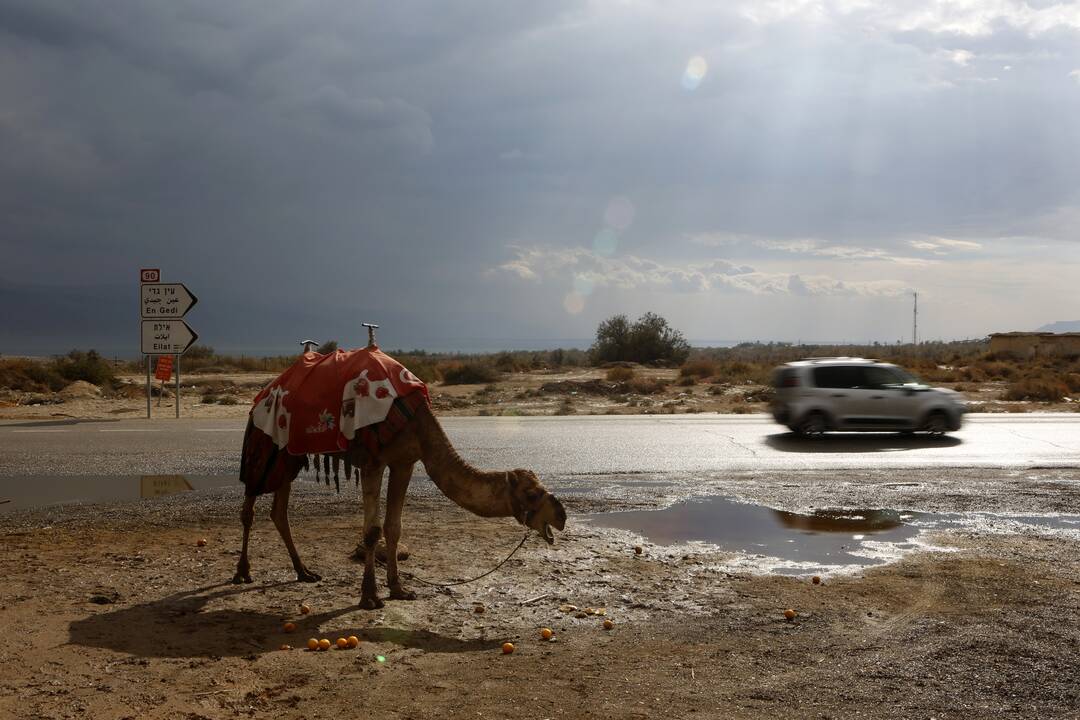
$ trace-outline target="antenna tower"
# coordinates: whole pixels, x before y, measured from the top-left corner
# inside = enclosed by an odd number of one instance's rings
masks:
[[[918,340],[917,329],[918,305],[918,292],[913,293],[914,298],[913,317],[913,330],[912,341],[913,345],[917,345]]]

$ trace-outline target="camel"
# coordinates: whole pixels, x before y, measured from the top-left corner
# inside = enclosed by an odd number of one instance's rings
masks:
[[[513,517],[521,524],[536,531],[550,544],[555,543],[552,528],[563,531],[567,514],[559,500],[546,490],[532,471],[520,468],[506,471],[481,471],[463,460],[452,446],[424,396],[416,395],[421,401],[406,404],[403,397],[395,400],[395,406],[406,420],[386,445],[373,452],[370,446],[356,439],[332,459],[345,462],[347,478],[350,466],[359,467],[363,500],[363,544],[365,565],[361,589],[360,608],[377,609],[384,605],[377,592],[375,573],[375,548],[381,535],[385,535],[385,562],[389,598],[397,600],[413,600],[417,595],[402,585],[398,570],[398,543],[401,536],[401,517],[406,494],[416,462],[422,462],[429,476],[443,494],[463,508],[481,517]],[[274,491],[271,516],[290,556],[299,581],[316,582],[322,578],[307,568],[299,557],[292,538],[288,518],[288,505],[292,480],[309,464],[306,456],[290,456],[282,452],[279,459],[287,465],[286,479]],[[257,495],[267,490],[252,490],[249,486],[241,511],[243,530],[242,548],[233,583],[251,583],[248,543]],[[381,528],[377,521],[384,470],[389,470],[385,516]],[[245,438],[245,449],[252,433],[260,433],[249,420]],[[244,482],[246,456],[240,473]],[[262,473],[275,461],[272,457],[263,468]]]

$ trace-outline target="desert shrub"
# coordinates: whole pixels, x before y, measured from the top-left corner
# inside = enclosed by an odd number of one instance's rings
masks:
[[[319,345],[315,352],[322,354],[328,354],[337,350],[339,346],[337,340],[330,340]]]
[[[115,375],[113,365],[100,356],[96,351],[91,349],[85,352],[73,349],[68,355],[58,359],[53,364],[56,372],[70,382],[83,381],[100,386],[111,382]]]
[[[749,383],[767,384],[772,368],[767,366],[740,360],[731,360],[717,364],[714,376],[718,379],[732,383]]]
[[[985,370],[976,366],[965,366],[958,369],[957,373],[961,379],[971,382],[979,383],[988,381],[988,376]]]
[[[534,360],[538,359],[527,353],[521,353],[501,352],[496,355],[492,362],[495,368],[499,371],[509,373],[522,372],[526,372],[534,367]]]
[[[992,380],[1011,380],[1015,378],[1020,374],[1020,370],[1015,363],[996,360],[993,361],[979,361],[975,366],[985,374],[985,376]]]
[[[48,364],[26,359],[13,359],[0,360],[0,386],[20,391],[31,392],[43,392],[60,390],[68,383],[56,370],[52,363]]]
[[[573,402],[571,398],[564,398],[560,404],[555,410],[553,414],[558,415],[568,415],[575,414],[576,412]]]
[[[209,392],[202,395],[201,402],[204,404],[212,404],[219,403],[222,398],[215,393]]]
[[[691,375],[692,376],[687,376],[681,377],[677,380],[676,385],[682,387],[687,387],[695,385],[697,381],[695,377]]]
[[[682,333],[672,328],[663,317],[649,311],[632,324],[625,315],[616,315],[601,322],[596,333],[596,340],[590,350],[590,355],[594,364],[613,361],[629,361],[643,363],[681,364],[688,357],[690,348]]]
[[[714,376],[718,373],[718,366],[716,362],[712,360],[704,358],[700,358],[686,362],[680,367],[680,377],[706,378]]]
[[[634,378],[635,374],[633,368],[622,366],[617,366],[609,369],[606,374],[606,379],[611,382],[627,382]]]
[[[439,371],[443,378],[443,383],[447,385],[462,384],[484,384],[496,381],[499,376],[498,370],[488,364],[477,362],[452,362],[439,365]]]
[[[1051,375],[1042,375],[1023,378],[1011,383],[1003,398],[1007,400],[1027,400],[1047,402],[1060,402],[1070,391],[1068,386],[1058,377]]]
[[[229,395],[224,395],[219,399],[219,404],[229,406],[234,406],[240,404],[240,402],[235,396]]]
[[[628,387],[631,392],[639,394],[656,394],[664,392],[666,388],[666,383],[661,380],[652,378],[635,377],[628,382]]]

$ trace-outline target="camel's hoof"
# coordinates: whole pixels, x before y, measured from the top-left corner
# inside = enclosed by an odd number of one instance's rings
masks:
[[[234,576],[232,580],[232,584],[249,584],[253,582],[249,574],[243,574],[238,572]]]
[[[320,575],[316,574],[305,569],[297,571],[297,580],[301,582],[306,582],[311,583],[318,582],[322,579]]]
[[[361,598],[359,605],[360,609],[371,610],[379,609],[384,607],[384,602],[376,596],[372,598]]]
[[[402,588],[398,588],[396,589],[390,589],[389,599],[411,601],[416,599],[416,593]]]

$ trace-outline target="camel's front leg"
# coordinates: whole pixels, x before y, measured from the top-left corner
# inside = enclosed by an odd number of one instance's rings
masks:
[[[384,527],[385,531],[386,547],[387,581],[392,599],[413,600],[417,597],[415,593],[402,587],[398,573],[397,561],[398,544],[401,533],[401,518],[407,490],[413,471],[414,463],[390,466],[389,481],[387,495],[387,504]]]
[[[288,517],[288,505],[292,483],[287,483],[275,492],[271,514],[273,521],[279,532],[289,554],[294,568],[297,574],[297,580],[305,582],[316,582],[320,580],[320,576],[309,571],[302,562],[295,547],[292,537]]]
[[[250,568],[248,556],[248,549],[249,537],[254,518],[254,508],[257,496],[245,496],[241,514],[243,530],[242,548],[235,575],[232,581],[234,584],[251,583]]]
[[[365,567],[362,583],[360,605],[361,609],[375,609],[383,607],[383,601],[378,598],[375,576],[375,549],[381,534],[381,528],[377,525],[379,500],[384,466],[380,465],[376,466],[364,465],[361,470],[364,518],[363,533],[363,541],[365,549]]]

